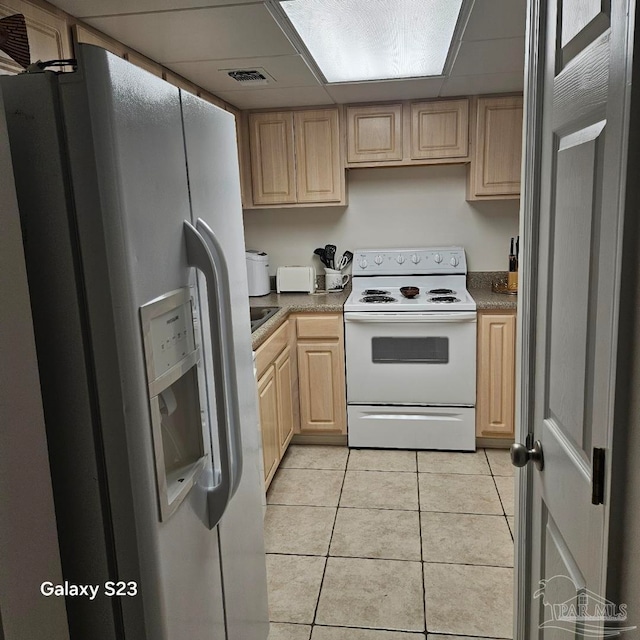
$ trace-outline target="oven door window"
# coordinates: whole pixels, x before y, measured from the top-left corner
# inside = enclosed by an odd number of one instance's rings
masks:
[[[449,360],[449,337],[372,337],[371,342],[373,363],[406,363],[447,364]]]

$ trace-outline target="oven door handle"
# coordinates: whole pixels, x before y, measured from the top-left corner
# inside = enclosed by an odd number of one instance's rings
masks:
[[[451,323],[476,322],[477,318],[476,312],[438,313],[411,313],[407,312],[396,313],[382,312],[362,313],[348,312],[344,314],[345,322],[370,323]]]

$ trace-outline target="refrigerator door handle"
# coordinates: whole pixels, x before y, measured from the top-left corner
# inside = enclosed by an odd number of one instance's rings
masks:
[[[209,521],[209,526],[212,530],[221,519],[233,495],[233,483],[230,458],[229,431],[227,420],[225,370],[221,355],[224,336],[219,317],[218,310],[221,306],[218,283],[219,279],[212,256],[204,239],[190,222],[184,221],[184,231],[188,264],[204,273],[207,286],[207,291],[209,318],[213,357],[214,387],[216,398],[216,409],[218,426],[217,437],[220,455],[219,463],[220,467],[219,482],[207,490],[207,497]]]
[[[218,296],[219,304],[218,309],[220,326],[222,331],[222,336],[219,353],[222,357],[225,385],[225,407],[227,411],[227,423],[231,428],[229,433],[231,440],[231,467],[232,487],[231,498],[235,493],[241,480],[243,469],[243,456],[239,402],[239,396],[234,348],[234,338],[231,312],[232,306],[230,278],[226,260],[222,246],[212,229],[204,220],[198,218],[196,228],[205,242],[212,257],[217,276]]]

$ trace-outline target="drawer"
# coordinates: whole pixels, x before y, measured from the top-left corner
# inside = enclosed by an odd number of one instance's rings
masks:
[[[266,369],[270,366],[289,343],[290,337],[290,333],[289,320],[287,319],[275,332],[275,333],[266,340],[264,344],[260,346],[256,352],[256,365],[258,378],[260,378]]]
[[[342,314],[317,314],[301,315],[297,316],[297,337],[300,339],[307,339],[311,340],[320,339],[340,339],[343,335],[343,321]]]

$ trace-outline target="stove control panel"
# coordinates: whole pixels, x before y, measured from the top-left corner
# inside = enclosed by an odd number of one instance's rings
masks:
[[[463,247],[438,247],[436,248],[406,249],[372,249],[356,250],[353,265],[353,275],[401,275],[405,274],[420,275],[429,275],[433,274],[454,275],[467,273],[465,253]]]

